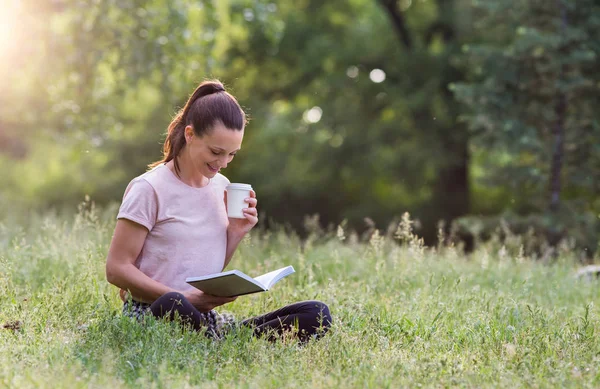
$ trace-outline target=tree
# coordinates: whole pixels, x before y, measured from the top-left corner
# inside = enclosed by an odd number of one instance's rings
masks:
[[[438,211],[437,217],[450,222],[457,217],[468,214],[470,210],[469,168],[470,164],[469,145],[469,134],[465,124],[455,120],[462,112],[462,108],[454,100],[448,85],[465,80],[465,72],[457,64],[456,58],[464,42],[473,38],[464,33],[471,30],[464,24],[470,24],[470,20],[463,21],[470,11],[469,7],[463,2],[455,0],[436,0],[436,17],[422,28],[422,36],[415,37],[405,19],[405,12],[400,8],[406,3],[395,0],[378,0],[388,15],[400,42],[409,55],[413,55],[416,50],[424,51],[426,61],[437,62],[439,75],[433,75],[437,80],[438,93],[441,98],[429,100],[423,103],[415,114],[425,131],[432,132],[442,145],[443,155],[437,167],[434,191],[433,207]],[[429,122],[429,117],[437,121],[436,106],[442,105],[441,109],[447,118],[434,123]],[[416,84],[414,88],[417,93],[424,86]]]
[[[49,71],[46,99],[47,108],[36,113],[35,123],[44,123],[44,136],[31,141],[37,144],[14,175],[43,175],[45,180],[22,180],[18,192],[52,205],[72,203],[87,193],[100,203],[119,199],[128,178],[142,172],[148,162],[159,157],[159,144],[169,119],[197,81],[209,76],[223,79],[252,116],[240,158],[226,173],[232,178],[251,182],[261,191],[261,209],[278,220],[300,227],[306,214],[320,213],[323,223],[337,223],[346,218],[353,227],[362,227],[365,215],[383,226],[407,210],[421,219],[428,229],[420,232],[434,238],[436,220],[454,218],[468,210],[467,133],[456,122],[457,107],[445,85],[463,76],[452,60],[459,44],[454,2],[421,2],[401,8],[397,2],[388,2],[389,13],[374,0],[318,1],[221,0],[216,2],[150,0],[106,0],[98,2],[53,1],[46,4],[61,5],[50,13],[51,28],[44,41],[52,43],[52,55],[46,57]],[[407,15],[406,39],[399,39],[387,15]],[[53,157],[45,164],[38,149]],[[42,164],[52,171],[40,173]]]
[[[199,79],[198,74],[207,74],[215,38],[202,39],[214,26],[212,6],[203,7],[196,2],[175,3],[161,0],[146,1],[136,0],[86,2],[65,1],[23,1],[23,12],[31,21],[26,25],[42,30],[31,42],[19,40],[20,45],[32,44],[26,67],[17,68],[14,78],[29,80],[32,85],[21,91],[23,102],[13,101],[5,106],[20,109],[3,118],[13,118],[6,126],[13,131],[18,131],[29,150],[21,156],[24,160],[8,172],[3,173],[16,200],[41,206],[60,206],[76,203],[87,193],[100,204],[119,199],[128,179],[143,172],[149,162],[160,157],[160,143],[170,117]],[[24,84],[15,82],[6,84],[12,88]],[[11,59],[10,64],[15,65],[17,59]]]
[[[574,2],[565,0],[510,2],[487,0],[480,3],[477,31],[485,37],[486,44],[469,46],[466,53],[472,73],[472,82],[454,84],[453,90],[458,99],[470,107],[470,114],[464,116],[471,129],[476,153],[487,162],[486,180],[496,185],[511,185],[518,201],[512,207],[523,214],[549,211],[555,213],[566,207],[581,214],[600,209],[594,202],[600,183],[600,176],[597,170],[600,133],[599,115],[596,108],[598,101],[598,78],[600,25],[599,6],[593,1],[586,0]]]
[[[397,2],[387,2],[383,9],[374,1],[333,2],[277,2],[276,12],[270,12],[267,2],[234,2],[230,13],[240,18],[248,32],[243,39],[232,41],[223,64],[227,79],[238,81],[236,87],[257,118],[248,130],[249,154],[246,161],[260,161],[241,165],[234,172],[262,184],[269,201],[261,206],[298,226],[306,213],[320,213],[324,223],[349,219],[351,226],[360,226],[364,217],[369,216],[382,226],[407,209],[419,217],[427,228],[424,232],[429,239],[435,237],[435,225],[438,219],[450,219],[468,212],[468,141],[466,128],[455,120],[459,107],[447,87],[449,82],[461,79],[461,71],[454,66],[453,58],[459,45],[457,24],[450,13],[455,11],[452,5],[440,10],[441,3],[420,3],[405,11],[410,14],[411,30],[419,33],[414,38],[407,26],[389,24],[388,14],[395,20],[403,16]],[[275,180],[254,166],[269,166]],[[267,26],[281,26],[274,34]]]

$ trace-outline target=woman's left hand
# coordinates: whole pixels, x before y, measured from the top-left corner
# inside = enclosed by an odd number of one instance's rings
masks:
[[[239,236],[243,236],[249,232],[258,222],[257,200],[255,191],[251,190],[250,192],[250,196],[244,200],[248,203],[248,207],[243,209],[244,219],[234,218],[229,218],[228,232]],[[227,192],[225,192],[225,204],[227,208]]]

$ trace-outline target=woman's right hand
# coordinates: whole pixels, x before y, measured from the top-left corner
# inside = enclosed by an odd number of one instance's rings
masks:
[[[220,297],[206,294],[199,290],[192,290],[183,293],[184,297],[197,309],[201,312],[207,312],[217,307],[233,301],[238,297]]]

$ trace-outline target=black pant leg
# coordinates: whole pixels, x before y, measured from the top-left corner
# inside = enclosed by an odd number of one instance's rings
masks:
[[[151,304],[150,309],[154,316],[160,318],[167,317],[173,321],[177,315],[185,323],[190,325],[197,331],[208,325],[203,318],[200,311],[195,308],[181,293],[173,292],[169,292],[160,297]]]
[[[242,324],[246,325],[253,326],[257,335],[267,334],[271,336],[275,334],[280,335],[284,332],[296,327],[298,331],[297,335],[301,341],[305,341],[309,339],[313,336],[319,336],[325,333],[331,325],[332,320],[328,306],[320,301],[311,300],[292,304],[266,314],[245,320]]]

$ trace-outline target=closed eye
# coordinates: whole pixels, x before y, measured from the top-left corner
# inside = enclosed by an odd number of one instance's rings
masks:
[[[211,149],[212,154],[217,156],[222,154],[222,152],[218,152]],[[230,156],[234,156],[238,153],[236,152],[234,152],[229,154]]]

